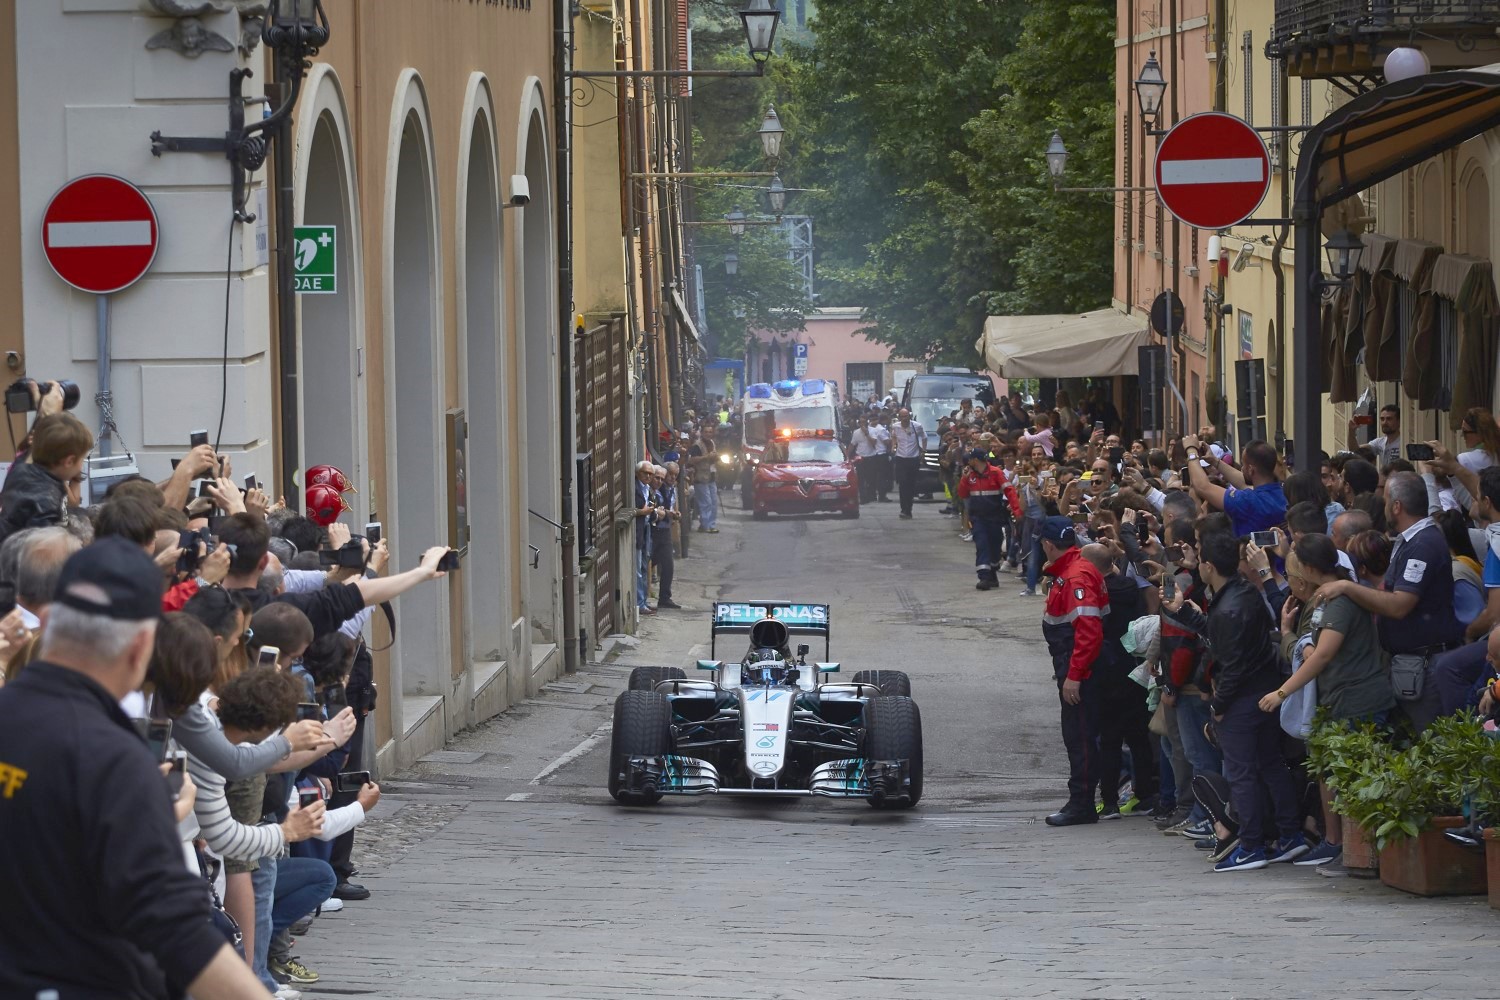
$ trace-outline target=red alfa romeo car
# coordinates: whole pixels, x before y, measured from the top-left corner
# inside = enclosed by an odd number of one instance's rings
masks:
[[[752,481],[753,516],[761,520],[771,513],[796,514],[830,511],[852,518],[859,517],[858,484],[857,473],[829,430],[805,431],[784,430],[767,447]]]

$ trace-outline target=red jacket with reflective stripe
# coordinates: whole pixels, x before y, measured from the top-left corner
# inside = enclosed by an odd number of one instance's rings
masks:
[[[1080,681],[1088,679],[1103,642],[1103,617],[1109,610],[1106,586],[1098,569],[1082,557],[1079,549],[1073,546],[1043,570],[1051,579],[1043,620],[1043,630],[1052,656],[1056,678]]]

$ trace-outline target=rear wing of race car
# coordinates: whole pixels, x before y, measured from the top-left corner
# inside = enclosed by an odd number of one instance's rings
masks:
[[[790,635],[821,636],[825,641],[825,659],[829,658],[831,651],[831,627],[830,606],[821,604],[810,604],[791,601],[748,600],[732,602],[715,602],[711,627],[711,656],[716,656],[716,640],[719,635],[749,635],[756,621],[772,616],[785,624]]]

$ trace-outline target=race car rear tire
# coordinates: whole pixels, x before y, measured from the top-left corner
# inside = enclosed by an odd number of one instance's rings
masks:
[[[768,518],[768,511],[762,510],[752,510],[752,518],[759,520],[763,520]]]
[[[860,516],[860,510],[858,506],[842,511],[841,514],[844,518],[851,519],[858,519]]]
[[[851,683],[864,683],[878,686],[881,696],[911,696],[911,683],[908,675],[904,671],[888,670],[862,670],[855,673],[851,679]]]
[[[671,751],[670,705],[666,696],[653,691],[630,690],[622,693],[616,701],[611,739],[610,771],[608,781],[609,792],[619,803],[631,805],[648,805],[656,803],[661,797],[660,792],[630,792],[623,789],[620,781],[626,758],[634,756],[663,756]]]
[[[865,728],[863,755],[870,760],[909,760],[910,795],[904,799],[898,796],[870,796],[867,800],[874,808],[905,809],[915,805],[921,797],[923,781],[923,751],[920,713],[917,704],[908,697],[890,696],[871,700],[865,707]]]
[[[686,674],[682,669],[674,667],[644,666],[634,668],[629,675],[628,690],[635,691],[654,691],[657,683],[664,680],[680,680],[686,678]]]

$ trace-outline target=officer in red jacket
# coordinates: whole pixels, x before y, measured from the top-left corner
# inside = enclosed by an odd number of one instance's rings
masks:
[[[1103,618],[1109,611],[1106,586],[1098,569],[1081,556],[1071,519],[1054,515],[1041,522],[1040,543],[1047,562],[1043,572],[1051,579],[1043,619],[1043,629],[1060,692],[1062,733],[1070,764],[1069,800],[1061,810],[1045,818],[1049,826],[1065,826],[1097,822],[1095,792],[1099,782],[1097,721],[1098,709],[1092,670],[1103,645]]]
[[[998,586],[998,567],[1000,563],[1005,530],[1010,522],[1011,511],[1006,495],[1007,482],[1002,468],[989,464],[989,456],[985,449],[977,447],[968,452],[966,469],[958,485],[958,497],[966,503],[976,552],[975,563],[978,580],[975,589],[988,590]]]

